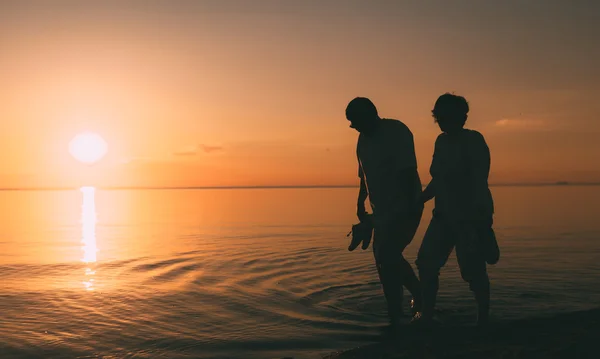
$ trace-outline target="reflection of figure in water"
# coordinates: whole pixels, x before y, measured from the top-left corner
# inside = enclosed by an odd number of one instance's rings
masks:
[[[347,106],[346,117],[351,122],[350,126],[360,133],[357,144],[358,172],[360,180],[357,214],[361,223],[370,222],[374,226],[373,251],[379,276],[388,307],[388,312],[392,324],[397,324],[402,314],[403,300],[403,285],[409,290],[413,297],[413,310],[420,310],[421,296],[419,281],[408,261],[403,256],[403,251],[412,240],[419,225],[423,209],[421,198],[422,187],[417,168],[413,137],[408,127],[398,120],[380,118],[374,105],[369,99],[360,97],[352,100]],[[368,215],[365,208],[365,201],[368,197],[373,213]]]
[[[494,209],[492,196],[488,186],[488,176],[490,168],[490,152],[484,138],[479,132],[464,128],[469,108],[467,101],[462,97],[450,94],[444,94],[438,98],[432,111],[433,116],[443,133],[438,136],[430,169],[432,180],[422,194],[425,202],[435,197],[435,207],[432,218],[420,248],[416,262],[419,272],[423,293],[422,313],[417,314],[413,320],[422,323],[432,323],[435,304],[439,281],[439,271],[445,264],[454,246],[462,278],[469,283],[469,288],[474,294],[478,307],[478,324],[487,324],[490,298],[490,286],[485,261],[493,265],[498,259],[499,254],[492,228],[492,222]]]

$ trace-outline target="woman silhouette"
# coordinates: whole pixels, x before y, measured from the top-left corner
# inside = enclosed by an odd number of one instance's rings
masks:
[[[483,136],[479,132],[464,128],[470,107],[464,97],[446,93],[438,98],[432,111],[435,121],[443,132],[437,137],[430,173],[433,178],[423,193],[423,202],[435,198],[435,207],[432,218],[421,245],[416,262],[419,272],[423,294],[422,312],[416,314],[414,321],[432,322],[439,281],[439,273],[452,251],[456,247],[456,254],[462,278],[469,284],[470,289],[474,294],[478,307],[478,325],[486,324],[488,320],[490,297],[490,285],[485,262],[493,264],[498,260],[499,252],[492,229],[494,206],[492,196],[488,184],[488,178],[490,167],[490,151]]]

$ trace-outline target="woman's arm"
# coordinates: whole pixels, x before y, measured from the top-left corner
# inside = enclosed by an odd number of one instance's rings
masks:
[[[476,214],[485,218],[491,217],[493,214],[493,202],[489,188],[488,180],[491,164],[490,150],[483,136],[478,133],[474,145],[470,150],[472,162],[471,163],[471,169],[473,189],[473,203]]]

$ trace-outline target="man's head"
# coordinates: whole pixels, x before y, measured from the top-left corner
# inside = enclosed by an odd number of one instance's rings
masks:
[[[438,98],[432,111],[435,121],[443,132],[452,132],[463,128],[467,120],[469,109],[469,105],[467,101],[464,97],[448,93],[445,93]]]
[[[350,127],[355,129],[359,132],[363,133],[371,131],[377,124],[379,117],[377,109],[373,103],[368,98],[360,97],[355,97],[348,105],[346,109],[346,119],[351,122]]]

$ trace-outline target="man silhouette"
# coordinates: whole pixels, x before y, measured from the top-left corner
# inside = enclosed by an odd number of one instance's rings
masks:
[[[417,170],[417,164],[412,133],[406,125],[397,120],[380,118],[374,104],[368,98],[358,97],[350,102],[346,109],[346,117],[352,128],[359,132],[356,151],[358,162],[360,185],[357,208],[357,215],[361,223],[371,220],[365,209],[365,201],[368,197],[372,209],[373,241],[373,251],[379,277],[387,304],[391,324],[397,326],[402,315],[403,301],[403,287],[407,288],[413,297],[412,306],[414,311],[420,310],[421,302],[421,293],[419,281],[408,261],[403,257],[403,252],[407,245],[411,243],[420,222],[424,204],[421,200],[422,186]]]
[[[493,264],[498,260],[499,250],[491,227],[494,209],[493,199],[488,185],[488,178],[490,167],[490,152],[484,138],[479,132],[463,128],[468,117],[469,105],[465,98],[447,93],[438,98],[432,111],[433,117],[443,133],[437,138],[430,170],[432,179],[423,193],[423,202],[435,198],[435,209],[422,243],[416,261],[423,291],[422,313],[415,315],[414,320],[421,323],[435,323],[433,315],[439,283],[439,271],[445,264],[452,250],[456,247],[456,255],[462,277],[474,294],[478,307],[478,325],[487,324],[490,301],[490,285],[485,262]]]

